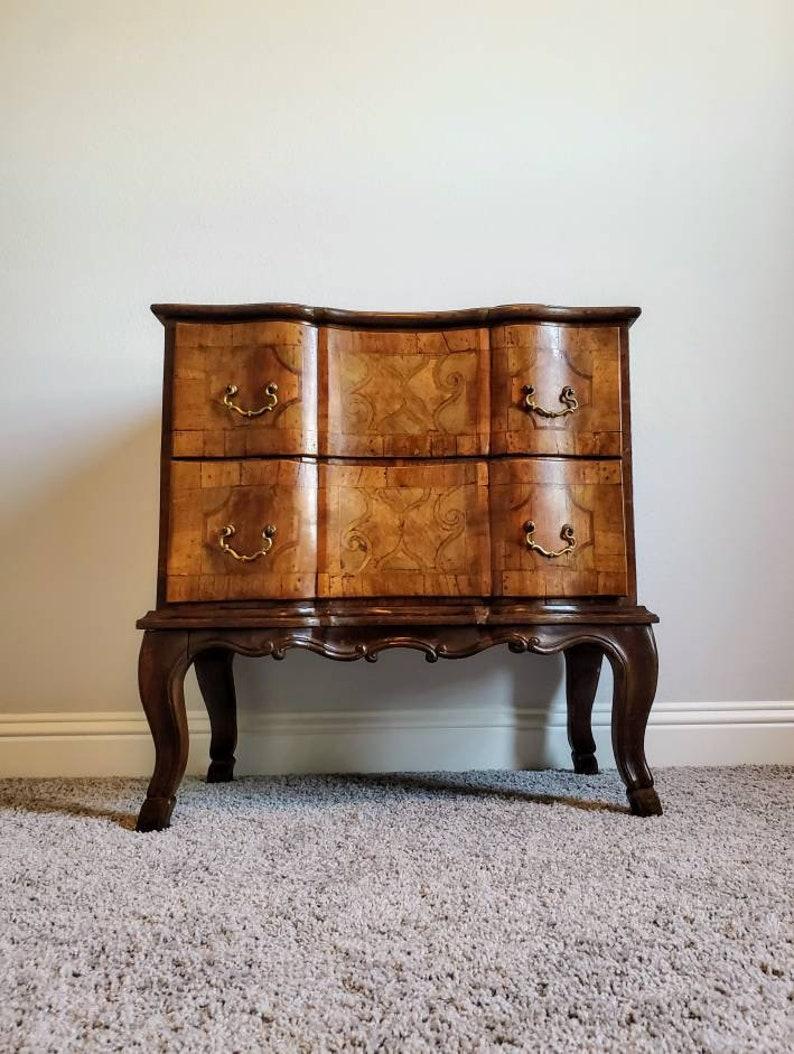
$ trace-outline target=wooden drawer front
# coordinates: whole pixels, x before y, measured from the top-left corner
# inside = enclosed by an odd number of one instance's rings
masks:
[[[488,332],[482,329],[418,332],[356,331],[329,327],[321,333],[321,373],[327,377],[327,402],[321,414],[321,453],[344,456],[432,457],[487,454],[489,423]]]
[[[323,596],[440,596],[487,595],[490,590],[487,463],[451,461],[445,464],[325,464],[320,466],[321,514],[322,528],[319,555],[318,595]]]
[[[533,597],[566,597],[626,594],[628,585],[621,462],[617,461],[579,461],[537,458],[492,462],[490,467],[492,556],[494,595]],[[560,532],[566,523],[574,527],[575,551],[552,559],[527,548],[525,525],[528,520],[536,525],[530,539],[551,553],[567,546]]]
[[[307,461],[196,461],[171,463],[171,496],[166,593],[167,601],[214,601],[261,598],[302,598],[315,596],[317,519],[317,466]],[[277,527],[269,553],[250,562],[238,561],[219,547],[220,530],[227,525],[235,526],[235,534],[226,542],[242,555],[250,555],[267,546],[261,532],[269,523]]]
[[[173,381],[172,454],[176,457],[229,457],[268,454],[311,454],[317,451],[317,330],[308,324],[288,322],[263,322],[239,324],[180,324],[176,326]],[[239,391],[230,399],[243,410],[257,410],[273,401],[264,391],[271,382],[278,387],[274,409],[248,418],[227,407],[223,401],[227,386],[234,385]]]
[[[491,452],[581,455],[619,455],[621,451],[621,405],[619,328],[609,326],[582,327],[547,324],[525,324],[494,327],[491,333],[491,367],[492,385]],[[531,399],[539,408],[557,413],[571,406],[560,399],[564,389],[572,387],[578,407],[564,416],[548,417],[526,407],[524,388],[527,384],[534,388]]]

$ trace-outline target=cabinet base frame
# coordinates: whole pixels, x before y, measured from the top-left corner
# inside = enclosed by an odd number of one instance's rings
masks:
[[[401,646],[424,652],[427,662],[468,657],[494,646],[505,645],[514,653],[565,654],[569,739],[575,772],[589,775],[598,771],[590,717],[604,655],[613,670],[612,741],[617,767],[625,785],[631,813],[641,816],[659,815],[662,811],[644,751],[645,731],[656,688],[658,664],[652,625],[657,617],[640,607],[598,605],[577,610],[573,607],[523,609],[520,622],[485,621],[438,624],[405,621],[416,608],[405,607],[400,618],[383,625],[347,617],[348,624],[327,624],[344,620],[342,616],[316,615],[317,625],[284,624],[297,619],[286,613],[255,611],[161,611],[149,613],[139,624],[145,631],[140,652],[138,685],[155,746],[155,768],[137,822],[137,831],[147,832],[167,828],[187,762],[189,737],[183,691],[184,676],[193,664],[210,717],[211,739],[208,783],[233,780],[237,731],[232,661],[234,654],[282,660],[291,648],[302,648],[338,661],[376,661],[381,651]],[[483,609],[482,619],[505,617],[508,609]]]

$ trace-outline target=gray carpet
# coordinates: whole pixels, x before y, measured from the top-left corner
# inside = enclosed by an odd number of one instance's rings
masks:
[[[662,770],[657,781],[667,811],[664,817],[641,821],[625,813],[622,788],[614,772],[590,778],[564,773],[492,773],[249,779],[228,786],[186,782],[169,832],[137,836],[131,829],[144,781],[0,781],[0,967],[0,1050],[13,1051],[476,1051],[762,1052],[791,1050],[794,1043],[792,848],[794,841],[794,770],[777,768]]]

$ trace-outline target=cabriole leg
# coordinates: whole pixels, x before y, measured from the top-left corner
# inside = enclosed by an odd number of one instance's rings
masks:
[[[156,755],[154,771],[137,822],[137,830],[143,832],[165,829],[169,826],[177,789],[182,779],[187,764],[189,740],[183,692],[184,676],[189,665],[188,652],[188,634],[183,631],[156,631],[146,631],[142,642],[139,660],[139,685],[141,698],[154,742]]]
[[[232,667],[234,652],[223,648],[213,648],[195,654],[194,663],[198,682],[209,716],[211,729],[210,762],[207,775],[207,783],[233,781],[237,737],[236,700]]]
[[[580,774],[594,775],[599,772],[596,756],[596,746],[592,732],[591,716],[603,658],[603,648],[592,644],[579,644],[565,650],[567,710],[567,729],[574,771]]]
[[[613,646],[608,652],[613,671],[614,685],[612,720],[612,734],[613,748],[618,769],[625,784],[631,811],[640,816],[661,815],[662,807],[653,785],[653,777],[646,760],[644,744],[646,727],[657,684],[658,662],[654,636],[650,626],[628,626],[613,630],[611,641]]]

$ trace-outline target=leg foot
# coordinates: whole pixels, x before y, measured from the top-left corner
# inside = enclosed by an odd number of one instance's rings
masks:
[[[211,730],[210,756],[211,760],[207,775],[207,783],[226,782],[233,780],[237,737],[236,702],[232,665],[234,652],[223,648],[213,648],[197,653],[194,660],[198,683],[209,715]]]
[[[207,772],[206,783],[217,783],[232,782],[234,779],[234,766],[235,760],[233,757],[230,762],[216,761],[211,761]]]
[[[657,653],[651,626],[627,626],[614,629],[610,635],[610,646],[608,652],[614,675],[614,688],[612,718],[612,741],[617,766],[624,783],[631,810],[635,815],[646,816],[661,814],[662,810],[658,796],[653,787],[653,777],[646,760],[644,745],[646,727],[656,688],[658,667]]]
[[[147,797],[140,810],[136,825],[136,831],[141,832],[161,831],[169,827],[172,813],[176,798],[151,798]]]
[[[575,773],[585,775],[597,775],[599,771],[596,754],[578,755],[572,751],[572,759]]]
[[[653,787],[644,788],[626,791],[631,811],[635,815],[644,817],[658,815],[662,815],[663,811],[658,795]]]
[[[139,660],[139,684],[141,699],[154,741],[156,757],[154,771],[148,787],[146,800],[141,808],[136,829],[141,832],[165,829],[169,824],[177,790],[186,767],[189,741],[183,690],[184,676],[189,664],[187,632],[181,631],[157,630],[144,633]]]
[[[567,729],[574,771],[579,774],[594,775],[599,772],[596,757],[596,746],[592,732],[591,716],[603,658],[603,648],[593,644],[579,644],[565,650],[564,655],[566,667]]]

